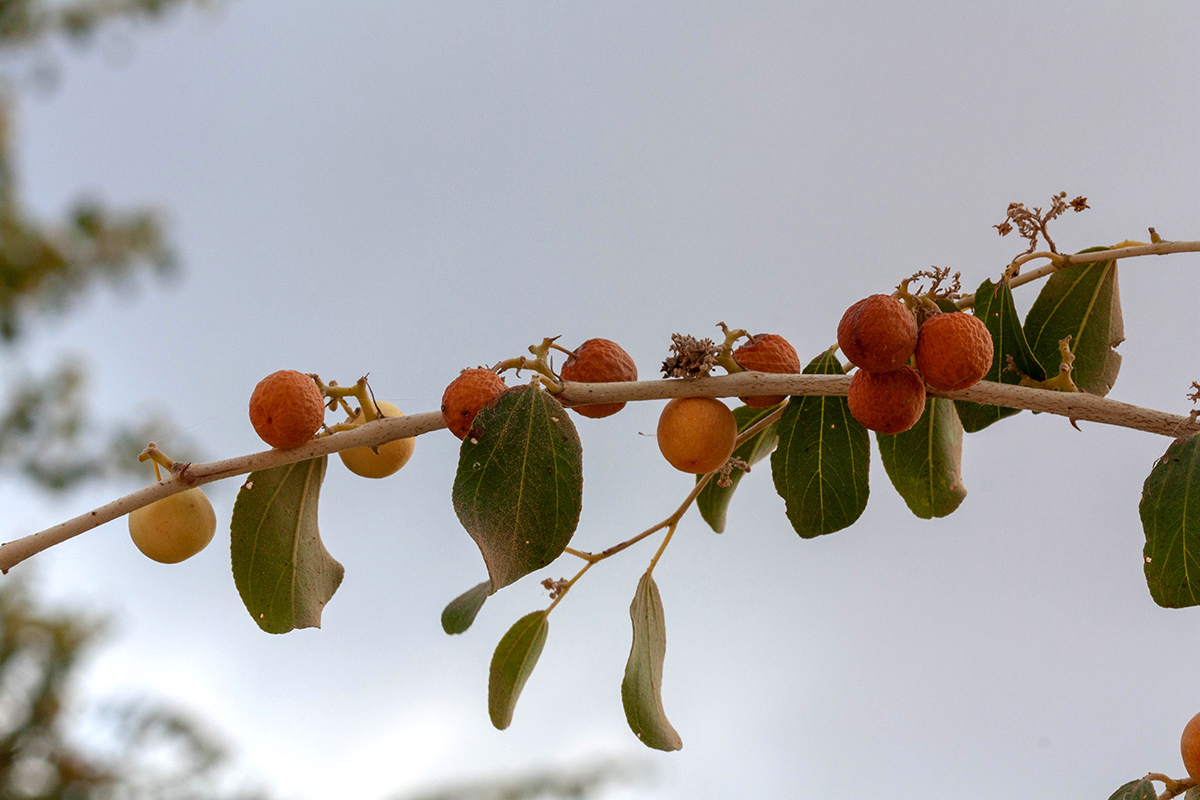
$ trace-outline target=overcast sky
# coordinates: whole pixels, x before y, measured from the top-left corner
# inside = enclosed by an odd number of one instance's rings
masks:
[[[675,331],[710,336],[717,322],[787,336],[806,361],[831,344],[846,306],[932,264],[962,271],[968,288],[997,275],[1024,243],[995,234],[1010,201],[1044,205],[1060,190],[1087,196],[1093,209],[1054,226],[1064,251],[1144,237],[1151,224],[1168,239],[1200,239],[1200,6],[1194,2],[924,3],[420,3],[230,0],[218,8],[104,36],[90,48],[55,51],[62,78],[53,92],[24,94],[16,129],[23,194],[39,213],[56,217],[84,193],[124,206],[155,204],[167,210],[183,270],[178,281],[143,280],[132,295],[98,291],[75,314],[39,324],[8,370],[76,353],[90,364],[95,413],[116,418],[167,409],[184,436],[215,459],[260,450],[245,404],[260,377],[286,367],[346,383],[369,371],[376,394],[410,412],[433,410],[457,370],[518,355],[545,336],[617,339],[652,379]],[[1025,413],[966,439],[966,501],[952,517],[930,523],[912,518],[874,458],[870,506],[853,528],[810,542],[792,532],[765,463],[743,481],[720,537],[690,513],[656,571],[669,631],[663,703],[685,746],[673,755],[645,750],[626,728],[619,689],[631,637],[627,605],[654,548],[648,543],[594,568],[552,615],[548,644],[505,733],[488,723],[486,673],[493,646],[516,619],[548,602],[538,580],[575,571],[561,563],[494,596],[466,635],[447,638],[438,625],[443,604],[487,576],[478,550],[455,519],[449,497],[459,442],[444,431],[420,438],[411,464],[382,483],[358,479],[332,461],[322,496],[321,535],[347,573],[318,630],[268,636],[246,614],[231,579],[225,528],[202,555],[172,568],[143,559],[120,520],[54,549],[28,565],[52,596],[116,615],[113,643],[92,662],[86,689],[95,696],[150,691],[176,699],[225,730],[259,774],[306,799],[365,798],[475,776],[616,755],[653,763],[657,779],[609,798],[1101,797],[1150,770],[1181,776],[1178,733],[1200,706],[1200,611],[1156,608],[1144,584],[1138,495],[1167,438]],[[1200,255],[1127,261],[1121,275],[1127,339],[1114,398],[1182,414],[1200,365],[1195,339]],[[585,506],[575,545],[602,550],[673,511],[692,481],[663,462],[651,437],[662,402],[644,402],[603,421],[575,417],[585,450]],[[22,487],[8,488],[4,539],[29,533],[129,490],[122,484],[30,504]],[[238,481],[209,487],[220,520],[228,520]],[[1038,285],[1016,291],[1023,313]]]

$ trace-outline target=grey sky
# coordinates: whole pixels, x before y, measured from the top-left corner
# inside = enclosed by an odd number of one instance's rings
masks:
[[[117,414],[163,407],[214,458],[259,450],[244,404],[257,379],[285,367],[347,382],[369,371],[376,394],[410,412],[432,410],[457,370],[521,354],[544,336],[615,338],[653,378],[674,331],[710,336],[717,322],[787,336],[806,360],[830,345],[844,307],[934,263],[962,271],[968,288],[996,275],[1023,244],[994,231],[1011,200],[1043,206],[1056,191],[1087,195],[1093,210],[1063,218],[1053,230],[1063,250],[1144,237],[1151,224],[1168,238],[1198,239],[1199,7],[1194,3],[920,3],[472,4],[237,0],[60,54],[61,86],[20,104],[18,139],[23,192],[40,212],[57,215],[80,193],[168,208],[185,271],[176,283],[145,283],[133,298],[98,292],[80,313],[39,326],[29,362],[77,352],[91,362],[96,407]],[[445,433],[422,437],[409,467],[381,483],[359,480],[332,462],[322,498],[322,536],[347,573],[318,630],[268,637],[245,614],[228,571],[227,538],[172,569],[144,560],[117,522],[37,557],[51,593],[119,614],[118,640],[93,666],[89,687],[98,692],[150,689],[178,697],[228,730],[261,772],[310,798],[378,797],[436,781],[617,753],[657,764],[659,782],[626,796],[663,798],[920,797],[1100,797],[1150,770],[1180,775],[1178,732],[1199,707],[1200,616],[1154,607],[1142,578],[1138,493],[1166,438],[1026,414],[967,438],[964,475],[970,494],[957,513],[935,523],[913,519],[874,461],[871,504],[854,528],[811,542],[792,533],[765,464],[743,482],[721,537],[690,514],[657,570],[669,633],[663,701],[685,747],[671,756],[645,751],[626,729],[618,691],[630,637],[628,602],[654,548],[644,545],[593,570],[552,616],[549,642],[506,733],[492,730],[486,712],[487,663],[495,643],[513,621],[546,602],[534,578],[494,596],[468,634],[449,639],[437,624],[442,605],[486,574],[449,501],[458,442]],[[1121,267],[1127,338],[1114,398],[1185,414],[1185,389],[1200,373],[1194,340],[1198,258],[1184,254]],[[637,403],[609,420],[576,419],[585,448],[585,508],[576,543],[590,550],[623,539],[670,513],[691,483],[661,460],[651,436],[661,403]],[[36,508],[14,490],[5,539],[79,512],[125,489],[111,487]],[[219,518],[228,519],[236,485],[211,489]],[[1016,301],[1026,311],[1037,287],[1023,288]]]

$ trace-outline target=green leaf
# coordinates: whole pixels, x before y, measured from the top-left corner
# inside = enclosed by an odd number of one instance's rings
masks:
[[[1175,440],[1156,463],[1144,484],[1139,509],[1146,540],[1144,551],[1144,566],[1147,583],[1154,601],[1162,607],[1181,608],[1200,604],[1200,434],[1192,434]]]
[[[1072,379],[1080,390],[1101,396],[1106,395],[1115,383],[1122,357],[1113,349],[1124,340],[1123,322],[1119,298],[1116,261],[1105,261],[1068,267],[1051,275],[1032,306],[1024,324],[1024,331],[1034,354],[1050,375],[1056,374],[1060,365],[1059,342],[1068,335],[1072,337],[1070,345],[1075,358]],[[1109,249],[1100,247],[1082,251],[1086,253]]]
[[[983,282],[975,293],[974,311],[976,316],[985,322],[993,341],[993,363],[983,380],[1011,384],[1019,383],[1022,375],[1006,369],[1010,355],[1021,373],[1037,380],[1045,380],[1045,371],[1037,359],[1026,338],[1019,315],[1015,307],[1012,292],[1008,282],[993,283],[989,278]],[[1020,409],[974,403],[967,401],[954,401],[965,432],[976,432],[1001,419],[1019,413]]]
[[[961,479],[961,460],[963,429],[953,401],[942,398],[927,398],[925,410],[915,425],[907,431],[892,435],[876,434],[883,465],[892,483],[910,509],[917,517],[925,519],[947,516],[959,506],[967,493]]]
[[[666,717],[661,698],[662,671],[665,657],[666,639],[664,615],[660,594],[651,574],[648,570],[640,579],[630,610],[633,627],[633,641],[621,689],[623,704],[629,726],[642,743],[652,748],[665,751],[679,750],[682,746],[681,738]]]
[[[578,433],[563,407],[548,392],[527,384],[504,392],[493,407],[481,410],[473,422],[477,438],[468,437],[461,445],[459,465],[453,488],[453,504],[460,521],[478,545],[488,570],[493,593],[555,560],[568,545],[579,521],[582,499],[582,451]]]
[[[270,633],[285,633],[297,628],[320,627],[322,610],[342,581],[345,569],[326,550],[320,538],[317,524],[319,491],[325,473],[326,457],[319,458],[251,473],[240,490],[234,506],[231,524],[231,557],[234,580],[246,608],[259,627]]]
[[[470,627],[490,593],[491,585],[490,581],[484,581],[468,590],[449,603],[443,611],[441,617],[441,623],[444,630],[447,634],[460,634],[464,632]]]
[[[513,625],[500,641],[492,658],[489,677],[489,712],[492,723],[498,729],[503,730],[511,724],[516,703],[523,688],[534,668],[545,644],[548,632],[548,611],[540,610],[524,616]]]
[[[1157,792],[1152,781],[1145,779],[1138,779],[1124,784],[1111,795],[1109,800],[1157,800]]]
[[[865,509],[869,494],[868,477],[870,440],[866,429],[852,417],[845,397],[791,397],[777,426],[779,444],[771,457],[772,472],[776,490],[785,501],[787,515],[797,533],[805,539],[839,530],[853,524]],[[815,358],[803,371],[807,374],[844,374],[841,365],[832,349]]]
[[[744,473],[741,469],[734,469],[730,473],[731,486],[721,487],[714,477],[697,496],[696,504],[704,520],[719,534],[725,530],[727,510],[733,494]],[[740,445],[733,452],[732,457],[741,459],[751,466],[763,459],[777,446],[778,438],[775,425],[770,425]],[[733,410],[740,434],[773,412],[776,408],[754,408],[747,406],[741,406]],[[701,480],[703,476],[698,476],[697,481]]]

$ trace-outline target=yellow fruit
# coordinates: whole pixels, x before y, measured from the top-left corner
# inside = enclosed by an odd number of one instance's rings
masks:
[[[415,436],[391,441],[379,446],[376,453],[369,447],[360,447],[338,452],[341,460],[350,471],[363,477],[372,478],[382,478],[394,474],[408,462],[414,452],[415,444]],[[403,412],[393,404],[379,400],[376,404],[383,417],[404,417]],[[367,424],[361,411],[356,419],[358,425]]]
[[[689,397],[672,399],[663,410],[657,427],[657,439],[661,452],[671,465],[684,472],[702,474],[717,470],[725,463],[733,452],[737,435],[737,423],[730,409],[717,399],[705,397]]]
[[[266,377],[256,385],[249,402],[249,414],[253,427],[263,441],[272,447],[282,449],[297,447],[309,441],[322,425],[325,411],[323,394],[313,378],[296,370],[280,370]]]
[[[203,550],[213,538],[216,526],[216,517],[210,502],[199,486],[164,498],[129,513],[128,522],[131,538],[140,551],[151,559],[161,563],[177,563],[187,559]]]
[[[1181,738],[1181,753],[1185,769],[1191,779],[1200,783],[1200,714],[1196,714],[1186,725]]]

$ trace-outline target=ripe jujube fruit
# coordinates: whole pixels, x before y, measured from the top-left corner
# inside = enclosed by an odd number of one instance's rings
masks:
[[[464,369],[457,378],[448,385],[443,395],[441,407],[442,416],[451,432],[461,440],[466,438],[472,429],[474,418],[479,411],[497,398],[507,387],[502,378],[493,371],[485,368]]]
[[[638,376],[636,365],[626,351],[614,342],[600,338],[587,340],[571,354],[560,370],[560,377],[566,381],[597,383],[625,381],[636,381]],[[571,405],[572,410],[586,417],[597,418],[607,417],[620,411],[626,402]]]
[[[992,367],[994,348],[992,338],[984,322],[973,314],[951,312],[938,314],[927,319],[921,327],[916,352],[916,367],[930,387],[942,391],[959,391],[970,387],[983,378]]]
[[[924,411],[926,396],[925,383],[915,369],[905,365],[896,370],[877,374],[859,368],[850,381],[848,400],[850,412],[864,427],[880,433],[895,434],[908,430],[919,420]]]
[[[1193,781],[1200,782],[1200,714],[1197,714],[1188,722],[1183,731],[1181,739],[1181,754],[1185,769]]]
[[[800,373],[802,369],[797,352],[784,337],[774,334],[761,334],[750,337],[749,342],[736,349],[732,355],[737,364],[748,370],[770,373]],[[739,397],[740,401],[750,407],[763,408],[776,405],[787,399],[787,395],[766,395],[768,396]]]
[[[210,501],[198,486],[163,498],[151,504],[134,510],[128,514],[128,525],[132,541],[144,555],[159,563],[178,563],[200,552],[213,538],[216,526],[216,517]]]
[[[696,474],[703,474],[717,470],[728,460],[734,450],[737,434],[737,422],[729,408],[718,399],[705,397],[686,397],[672,399],[663,409],[657,428],[657,439],[660,450],[670,464],[681,471]]]
[[[849,361],[861,369],[879,373],[892,371],[907,363],[917,346],[918,332],[915,316],[901,301],[889,295],[875,294],[856,302],[844,314],[839,324],[837,335],[839,347]]]
[[[374,449],[366,446],[340,451],[339,456],[346,467],[352,472],[363,477],[372,478],[382,478],[392,475],[404,466],[410,459],[415,449],[415,437],[408,437],[387,442]],[[378,400],[375,404],[382,417],[404,417],[403,412],[393,404]],[[358,427],[367,423],[361,410],[354,421]]]
[[[312,376],[293,370],[281,370],[267,376],[256,385],[249,402],[249,414],[252,425],[262,440],[270,446],[281,449],[293,448],[308,442],[323,424],[325,408],[323,394]]]

